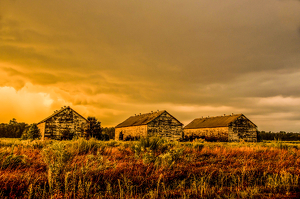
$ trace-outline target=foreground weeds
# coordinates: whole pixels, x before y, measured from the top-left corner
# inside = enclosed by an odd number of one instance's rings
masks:
[[[209,143],[202,140],[184,143],[170,142],[156,138],[146,138],[139,141],[125,142],[86,140],[81,139],[72,141],[49,141],[45,142],[37,141],[32,142],[14,141],[0,141],[0,198],[7,198],[299,198],[300,194],[299,184],[300,164],[300,153],[297,143],[290,144],[277,142],[259,143]]]

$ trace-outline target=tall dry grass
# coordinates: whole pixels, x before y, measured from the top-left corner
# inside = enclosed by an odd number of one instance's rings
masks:
[[[7,198],[285,198],[299,198],[300,152],[297,143],[274,142],[252,143],[209,143],[202,140],[184,143],[176,142],[169,142],[155,138],[147,138],[143,140],[128,142],[118,142],[112,141],[108,142],[93,140],[86,141],[81,139],[77,140],[60,142],[56,141],[15,142],[10,144],[7,140],[4,145],[0,139],[0,198]]]

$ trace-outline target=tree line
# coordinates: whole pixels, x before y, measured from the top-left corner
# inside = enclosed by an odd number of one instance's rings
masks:
[[[29,127],[29,125],[23,122],[22,123],[18,123],[16,119],[14,117],[13,119],[8,122],[10,123],[1,123],[0,126],[0,137],[3,138],[21,138],[23,132],[27,131]]]
[[[0,138],[12,138],[33,139],[39,139],[41,136],[38,129],[37,124],[33,123],[34,124],[29,124],[22,122],[18,122],[14,117],[13,119],[8,122],[10,123],[0,123]],[[115,128],[113,127],[101,127],[101,122],[99,121],[94,117],[87,117],[88,121],[90,122],[90,126],[87,130],[89,137],[93,137],[100,140],[107,140],[114,139],[115,133]]]
[[[258,141],[267,140],[273,140],[290,141],[300,141],[300,133],[296,133],[290,132],[281,131],[276,133],[270,131],[268,132],[262,131],[258,131],[257,137]]]

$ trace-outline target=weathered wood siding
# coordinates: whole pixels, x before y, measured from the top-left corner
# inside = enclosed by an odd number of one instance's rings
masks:
[[[228,141],[228,136],[229,128],[227,127],[217,127],[215,128],[208,128],[190,129],[184,129],[184,136],[191,137],[191,136],[195,136],[204,137],[209,140],[213,140]]]
[[[43,138],[47,137],[55,139],[60,139],[64,133],[64,132],[73,133],[80,137],[84,136],[85,131],[88,126],[88,122],[83,118],[71,109],[65,109],[65,110],[51,117],[44,122],[45,124],[45,130],[43,135],[42,133]]]
[[[124,141],[128,138],[139,138],[149,136],[159,136],[169,140],[176,140],[181,138],[182,134],[182,124],[171,115],[167,112],[165,111],[155,117],[156,118],[151,118],[151,114],[144,114],[139,116],[139,115],[135,117],[130,117],[129,119],[125,120],[125,123],[129,121],[129,120],[134,121],[135,124],[139,122],[143,122],[150,118],[149,122],[134,126],[124,126],[116,127],[115,130],[115,140],[120,140],[120,134],[121,134]],[[152,114],[156,114],[160,112],[156,112]],[[137,120],[140,119],[141,121]]]
[[[124,140],[128,137],[133,137],[131,138],[138,137],[146,137],[147,135],[147,125],[143,125],[139,126],[134,126],[118,128],[115,129],[115,140],[119,140],[120,135],[121,131],[123,135],[123,140]]]
[[[229,132],[228,137],[229,141],[240,141],[240,139],[243,139],[245,141],[253,142],[257,142],[257,128],[253,123],[243,116],[240,117],[236,119],[229,127]]]
[[[45,122],[41,123],[36,126],[40,129],[39,130],[42,137],[41,138],[43,141],[45,137],[44,138],[45,134]]]
[[[188,138],[197,136],[199,137],[203,137],[207,140],[232,141],[238,141],[242,140],[252,142],[257,142],[257,126],[242,114],[237,114],[235,115],[223,116],[219,116],[208,118],[199,118],[195,119],[184,128],[184,136]]]
[[[178,121],[172,116],[166,112],[165,112],[156,118],[148,124],[148,136],[159,136],[169,140],[176,140],[181,138],[182,136],[182,124]]]

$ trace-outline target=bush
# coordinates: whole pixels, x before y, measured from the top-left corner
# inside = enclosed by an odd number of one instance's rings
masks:
[[[125,137],[124,140],[125,141],[133,141],[138,140],[141,138],[138,136],[133,136],[129,135]]]
[[[183,150],[184,149],[181,148],[177,149],[171,150],[165,153],[158,156],[158,158],[156,158],[155,165],[158,167],[162,166],[163,167],[167,167],[167,168],[171,167],[180,160],[183,154]]]
[[[48,166],[48,180],[49,190],[50,194],[54,194],[53,193],[62,191],[64,182],[64,175],[67,171],[68,166],[67,166],[74,157],[70,152],[66,150],[66,146],[63,143],[57,142],[48,147],[43,149],[42,154],[43,157]]]
[[[109,141],[110,138],[108,134],[102,134],[102,136],[101,140]]]
[[[163,139],[159,137],[143,137],[136,143],[137,144],[132,146],[132,151],[136,153],[137,154],[139,154],[141,151],[148,150],[156,152],[158,151],[163,152],[168,148],[168,145],[163,143],[167,142]]]
[[[72,146],[71,146],[70,150],[72,150],[72,153],[78,155],[83,155],[92,152],[92,153],[98,151],[96,150],[100,147],[100,143],[94,138],[88,139],[90,140],[85,140],[84,138],[80,138],[72,142]]]
[[[141,138],[139,144],[141,147],[145,148],[149,148],[151,150],[156,151],[160,149],[166,141],[163,139],[159,137],[155,137],[149,138],[151,137],[144,137],[146,138]]]
[[[0,167],[1,169],[5,169],[9,168],[11,169],[15,169],[26,166],[25,156],[21,155],[16,155],[13,153],[14,147],[13,145],[11,153],[9,154],[6,152],[4,152],[0,153]]]
[[[36,124],[34,123],[33,123],[28,130],[29,131],[25,131],[22,135],[21,139],[29,139],[33,140],[36,139],[40,139],[41,137],[40,131],[39,130]]]
[[[204,148],[204,144],[198,143],[197,142],[193,144],[193,148],[197,150],[198,151],[200,151]]]

